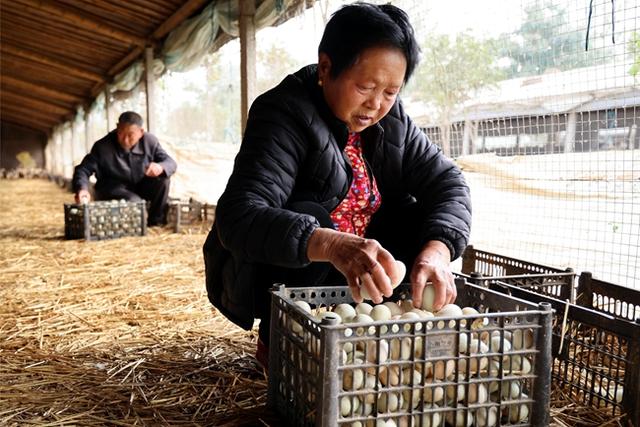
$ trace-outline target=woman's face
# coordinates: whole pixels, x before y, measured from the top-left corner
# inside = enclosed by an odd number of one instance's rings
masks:
[[[319,58],[318,71],[325,99],[335,116],[346,124],[350,132],[359,132],[381,120],[389,111],[394,103],[403,83],[406,69],[406,60],[404,54],[399,50],[386,47],[373,47],[362,52],[354,65],[350,68],[345,70],[335,79],[330,78],[331,61],[326,54],[321,53]]]

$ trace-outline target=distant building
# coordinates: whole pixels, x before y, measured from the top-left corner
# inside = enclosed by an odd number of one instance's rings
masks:
[[[565,71],[553,71],[537,76],[506,80],[482,91],[453,115],[450,136],[451,155],[455,157],[466,154],[493,152],[504,155],[529,154],[640,148],[640,139],[638,129],[640,125],[640,78],[637,82],[629,75],[627,66],[607,64]],[[407,109],[417,123],[435,143],[441,143],[440,132],[433,107],[419,103],[408,102]]]

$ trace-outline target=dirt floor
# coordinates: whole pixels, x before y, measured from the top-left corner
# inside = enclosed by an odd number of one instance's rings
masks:
[[[184,229],[182,233],[172,233],[169,228],[151,228],[146,236],[102,241],[65,240],[63,204],[72,202],[72,195],[48,180],[0,180],[0,395],[0,426],[192,425],[213,426],[279,426],[285,424],[266,408],[267,377],[254,358],[256,331],[243,331],[225,320],[210,304],[205,293],[202,249],[208,226]],[[620,421],[611,417],[590,421],[583,415],[595,411],[568,405],[556,395],[552,400],[552,417],[554,426],[621,426]]]
[[[167,229],[151,228],[146,236],[92,242],[64,240],[63,203],[72,203],[72,195],[46,180],[1,180],[0,185],[0,302],[0,425],[207,425],[228,426],[277,425],[275,418],[266,411],[266,377],[253,358],[256,334],[242,330],[229,323],[213,309],[206,296],[201,248],[206,236],[206,226],[176,234]]]

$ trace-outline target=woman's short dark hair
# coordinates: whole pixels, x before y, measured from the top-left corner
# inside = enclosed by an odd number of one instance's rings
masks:
[[[126,111],[120,115],[118,120],[118,124],[126,125],[127,126],[132,125],[136,125],[142,128],[143,124],[143,120],[141,116],[137,113],[133,111]]]
[[[396,48],[403,52],[407,63],[404,79],[405,83],[409,80],[419,60],[420,49],[414,35],[414,31],[405,12],[397,7],[389,4],[381,5],[361,2],[344,6],[333,14],[326,26],[318,49],[319,53],[324,53],[329,56],[331,63],[330,77],[334,79],[347,69],[354,65],[361,53],[368,48],[377,47],[387,47]]]

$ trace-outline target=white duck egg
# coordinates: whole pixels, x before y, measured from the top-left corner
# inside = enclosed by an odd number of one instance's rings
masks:
[[[400,285],[406,273],[406,266],[402,261],[396,260],[393,273],[389,276],[390,278],[392,288],[396,289],[395,288]]]
[[[527,328],[525,329],[517,329],[512,331],[512,346],[515,350],[528,349],[533,348],[533,331]]]
[[[492,406],[493,407],[486,407],[478,408],[476,412],[476,427],[492,427],[496,426],[498,419],[498,412],[497,408]]]
[[[343,372],[343,388],[345,391],[352,390],[359,390],[363,388],[364,384],[364,380],[365,374],[362,369],[349,369],[344,371]]]
[[[379,304],[374,306],[369,314],[374,321],[385,321],[390,320],[392,315],[391,311],[387,305]]]
[[[427,311],[433,312],[433,305],[435,297],[435,291],[433,285],[428,284],[424,287],[423,291],[422,300],[422,308]]]
[[[369,315],[373,307],[370,303],[362,302],[357,304],[355,308],[356,314],[362,314]]]
[[[529,414],[529,407],[525,404],[516,405],[510,406],[509,411],[509,418],[512,423],[520,423],[524,421],[528,418]]]
[[[440,402],[444,398],[445,391],[443,386],[437,385],[441,381],[437,381],[432,379],[425,380],[424,393],[423,398],[425,403],[435,404]]]
[[[337,314],[341,317],[343,323],[347,323],[352,318],[356,315],[356,311],[354,307],[350,305],[345,303],[341,303],[334,308],[333,312]]]
[[[467,427],[473,425],[473,416],[471,411],[464,411],[460,410],[455,412],[451,411],[447,412],[445,417],[447,421],[451,426],[458,427]]]
[[[462,311],[460,307],[455,304],[448,304],[443,306],[439,311],[435,313],[435,316],[438,317],[457,318],[462,316]],[[451,328],[455,327],[456,321],[452,319],[449,323],[449,327]],[[444,326],[442,324],[438,323],[438,328],[443,328]]]
[[[388,307],[392,315],[393,316],[397,315],[401,315],[403,312],[401,306],[396,303],[391,301],[387,301],[382,304]]]
[[[376,341],[374,340],[369,340],[366,345],[367,349],[366,353],[368,361],[372,363],[377,363],[381,364],[387,361],[389,354],[389,343],[385,340]],[[377,359],[379,355],[379,360]]]

